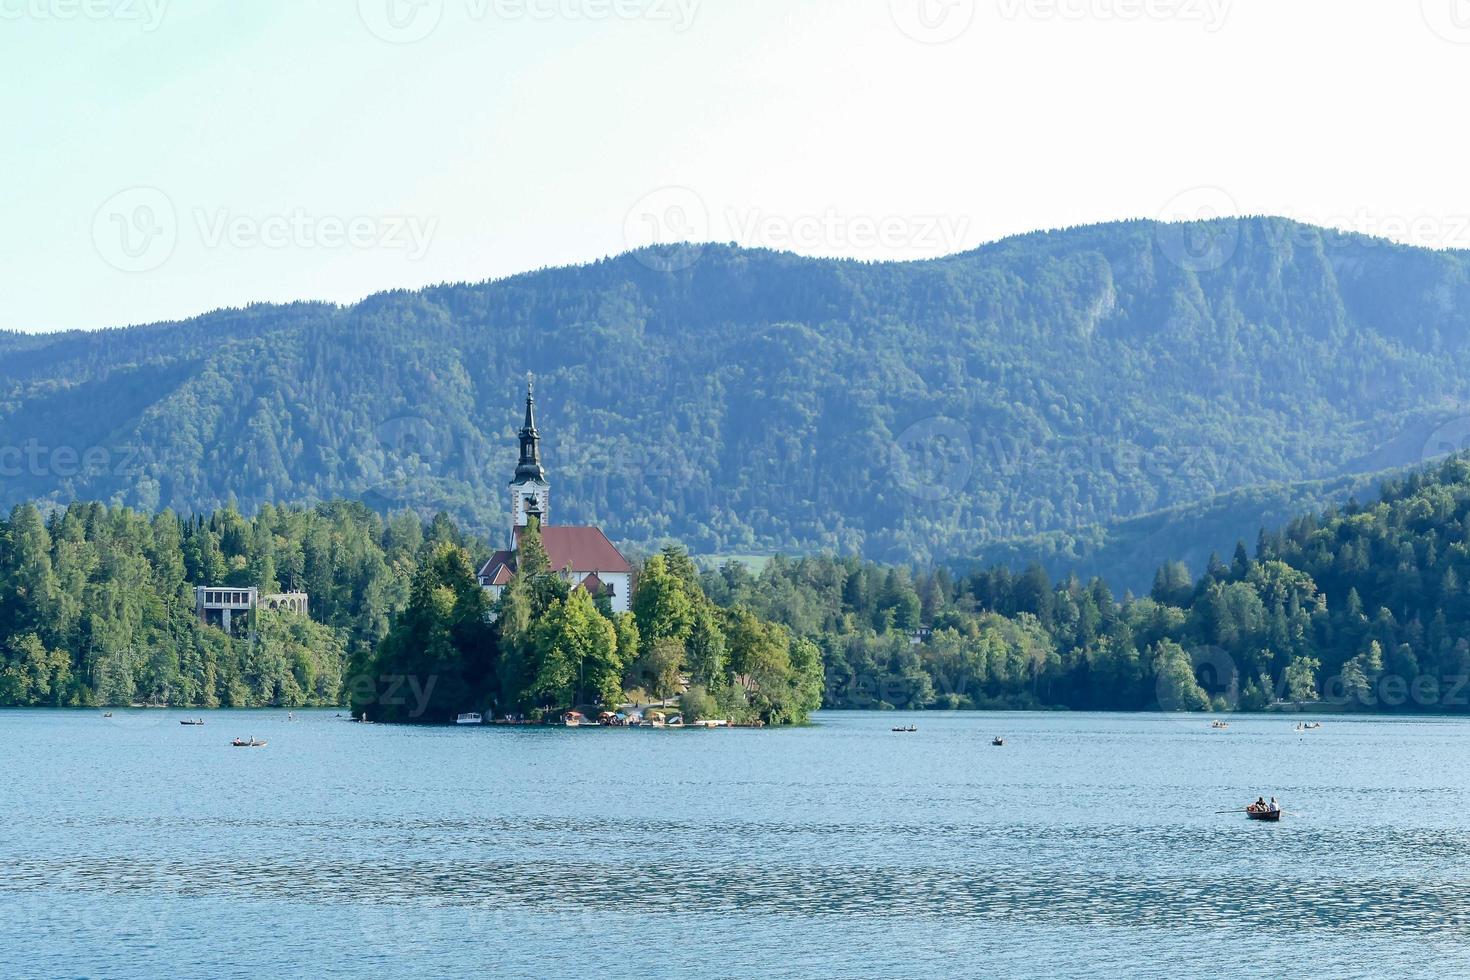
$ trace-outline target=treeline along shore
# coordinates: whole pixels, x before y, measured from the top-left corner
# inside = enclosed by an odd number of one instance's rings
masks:
[[[681,699],[686,717],[773,724],[801,722],[817,707],[926,709],[1253,710],[1302,705],[1376,711],[1470,712],[1470,460],[1458,456],[1384,488],[1379,502],[1306,515],[1192,574],[1181,562],[1163,563],[1147,596],[1115,595],[1103,579],[1051,581],[1040,567],[914,570],[837,557],[771,558],[758,571],[740,562],[704,569],[673,545],[641,562],[630,613],[613,614],[606,598],[568,587],[530,533],[514,581],[493,601],[474,576],[490,549],[444,516],[380,515],[358,503],[334,502],[307,509],[266,506],[247,518],[232,507],[190,518],[85,502],[46,511],[33,504],[18,505],[0,525],[0,706],[350,706],[375,721],[446,723],[462,711],[539,718],[564,710]],[[223,630],[197,616],[193,588],[208,585],[310,594],[310,616],[260,609]]]

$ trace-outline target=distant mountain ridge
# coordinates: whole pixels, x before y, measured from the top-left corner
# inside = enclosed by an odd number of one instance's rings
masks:
[[[185,321],[95,332],[0,336],[0,489],[6,505],[24,499],[96,498],[184,510],[357,496],[382,509],[446,510],[477,531],[503,537],[519,399],[527,370],[536,373],[556,522],[597,523],[634,550],[677,536],[702,553],[851,550],[882,560],[962,559],[999,540],[1114,523],[1258,485],[1324,480],[1410,465],[1454,446],[1470,405],[1470,253],[1427,251],[1269,218],[1169,225],[1135,221],[1019,236],[941,260],[867,264],[721,246],[638,253],[491,282],[382,293],[348,307],[306,303],[220,311]]]

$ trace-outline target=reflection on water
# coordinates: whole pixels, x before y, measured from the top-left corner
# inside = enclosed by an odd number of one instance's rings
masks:
[[[1466,853],[1470,853],[1470,780],[1457,764],[1470,744],[1470,723],[1345,719],[1304,740],[1279,719],[1240,720],[1223,736],[1199,720],[1142,716],[917,716],[918,736],[889,736],[894,716],[827,715],[813,728],[784,732],[685,733],[424,731],[346,725],[321,712],[291,725],[269,716],[245,715],[233,726],[271,739],[270,749],[246,754],[222,746],[230,715],[213,716],[208,738],[162,725],[106,731],[91,713],[0,714],[9,785],[0,785],[8,831],[0,841],[1,974],[155,975],[163,965],[213,972],[533,974],[640,960],[719,976],[952,972],[958,959],[1029,974],[1158,973],[1290,965],[1340,973],[1393,971],[1406,955],[1427,972],[1470,969],[1459,941],[1470,922]],[[1223,811],[1263,793],[1281,795],[1292,815],[1280,826],[1254,824]],[[991,733],[1011,733],[1006,750],[989,748]]]

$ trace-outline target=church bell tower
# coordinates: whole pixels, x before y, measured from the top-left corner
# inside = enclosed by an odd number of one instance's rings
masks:
[[[541,460],[540,438],[535,419],[534,382],[528,379],[524,426],[519,431],[520,459],[511,483],[513,528],[513,548],[515,531],[528,525],[531,518],[535,517],[540,525],[545,526],[549,521],[549,501],[550,489]]]

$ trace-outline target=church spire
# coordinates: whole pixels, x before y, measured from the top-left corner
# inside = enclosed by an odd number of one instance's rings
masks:
[[[541,459],[540,438],[535,416],[534,380],[528,375],[524,425],[519,433],[520,457],[511,486],[512,548],[518,547],[515,536],[519,529],[526,527],[534,517],[542,526],[550,521],[550,488]]]
[[[522,430],[536,435],[536,430],[534,410],[534,376],[528,372],[527,379],[527,392],[525,422]]]
[[[531,481],[545,482],[545,474],[540,455],[540,438],[535,419],[534,381],[528,376],[525,418],[524,424],[519,434],[520,448],[520,458],[516,472],[516,483]]]

